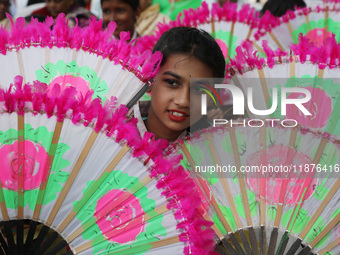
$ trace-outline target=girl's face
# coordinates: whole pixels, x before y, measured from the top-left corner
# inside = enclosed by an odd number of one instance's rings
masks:
[[[107,27],[110,22],[110,21],[114,21],[117,25],[116,29],[114,33],[114,36],[118,38],[121,31],[128,31],[130,32],[130,36],[132,37],[136,20],[136,18],[139,13],[139,11],[134,11],[132,7],[128,4],[120,0],[108,0],[110,1],[106,1],[102,2],[103,20],[104,27],[107,28]]]
[[[57,17],[59,13],[63,13],[67,14],[70,10],[73,5],[74,5],[74,1],[72,0],[45,0],[47,9],[51,14],[52,17],[55,18]]]
[[[213,72],[210,67],[209,67],[195,57],[182,54],[175,54],[168,58],[166,62],[161,66],[153,84],[151,88],[151,105],[146,125],[149,132],[153,132],[157,138],[164,138],[170,141],[175,139],[192,124],[192,125],[199,121],[202,117],[200,113],[201,105],[201,95],[197,92],[193,91],[190,103],[190,78],[209,78],[213,77]],[[190,109],[197,109],[197,111],[190,111]]]

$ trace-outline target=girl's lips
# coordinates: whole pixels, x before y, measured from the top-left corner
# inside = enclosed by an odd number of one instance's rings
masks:
[[[178,122],[180,122],[185,120],[187,120],[185,119],[189,117],[189,115],[183,112],[176,110],[169,110],[168,113],[169,118],[173,121]]]

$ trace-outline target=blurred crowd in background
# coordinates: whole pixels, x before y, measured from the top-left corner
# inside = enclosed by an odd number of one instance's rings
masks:
[[[201,5],[202,0],[119,0],[0,0],[0,24],[5,26],[8,30],[10,27],[10,20],[6,17],[6,13],[10,14],[14,20],[18,17],[25,17],[26,22],[30,22],[32,16],[42,22],[49,16],[56,18],[59,13],[64,13],[69,20],[69,26],[74,27],[78,21],[78,25],[82,27],[86,26],[93,15],[97,18],[102,18],[104,29],[112,19],[117,23],[117,29],[114,36],[119,36],[120,31],[129,31],[132,39],[140,35],[152,34],[158,22],[165,22],[176,19],[178,14],[185,9],[196,8]],[[241,5],[247,3],[251,4],[251,6],[262,12],[268,8],[274,15],[280,16],[288,9],[292,9],[296,6],[301,7],[305,6],[304,0],[234,0],[231,2],[236,2]],[[205,0],[211,6],[214,2],[218,2],[221,6],[227,0]]]

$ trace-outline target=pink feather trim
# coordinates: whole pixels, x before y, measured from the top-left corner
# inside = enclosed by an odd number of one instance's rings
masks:
[[[116,27],[114,22],[110,23],[108,29],[105,31],[102,30],[102,20],[98,21],[92,16],[89,26],[85,28],[76,27],[71,29],[69,28],[64,14],[60,14],[54,22],[52,17],[47,18],[44,23],[38,22],[34,17],[30,23],[26,25],[25,19],[20,17],[14,22],[12,18],[8,15],[11,23],[11,31],[9,32],[3,28],[0,29],[0,53],[4,55],[9,51],[32,47],[49,47],[68,48],[90,52],[109,59],[116,65],[120,65],[124,68],[132,72],[145,83],[151,78],[155,76],[158,70],[154,68],[161,59],[160,53],[155,54],[151,54],[151,50],[143,49],[148,52],[148,58],[142,57],[138,54],[134,54],[136,51],[132,49],[132,45],[126,41],[129,37],[128,33],[122,33],[120,41],[112,37],[113,33]],[[148,63],[151,58],[153,63]]]

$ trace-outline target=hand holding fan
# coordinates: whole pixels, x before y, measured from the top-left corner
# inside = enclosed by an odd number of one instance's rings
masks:
[[[307,254],[311,250],[320,254],[324,254],[329,251],[336,255],[340,248],[338,244],[340,240],[339,225],[340,216],[339,211],[339,178],[338,180],[340,158],[339,141],[298,128],[271,127],[266,125],[259,128],[235,126],[205,130],[187,140],[181,141],[173,145],[170,157],[179,153],[185,155],[184,165],[191,171],[191,175],[199,188],[201,196],[205,206],[200,207],[205,219],[215,222],[213,228],[218,238],[222,243],[215,248],[221,254],[295,254],[296,249],[301,254]],[[312,165],[318,165],[317,169],[312,170]],[[270,172],[270,167],[276,170]],[[304,247],[298,246],[302,242]]]
[[[203,251],[196,235],[200,236],[209,235],[209,231],[197,226],[206,225],[194,208],[188,208],[188,201],[194,201],[198,207],[200,202],[191,191],[191,180],[186,180],[189,186],[183,187],[173,178],[183,175],[182,168],[173,168],[174,163],[161,158],[162,150],[167,144],[161,140],[152,142],[150,134],[141,139],[135,126],[135,120],[125,120],[127,108],[123,106],[116,107],[116,101],[108,100],[102,105],[99,99],[91,100],[91,92],[84,100],[76,99],[77,90],[72,86],[62,89],[57,83],[48,87],[38,81],[31,85],[22,85],[22,78],[17,77],[15,83],[8,91],[0,89],[0,131],[1,182],[0,193],[1,201],[0,205],[4,236],[0,236],[2,248],[1,252],[5,254],[54,254],[67,245],[72,249],[65,254],[108,254],[161,253],[163,249],[172,254],[191,253],[199,254]],[[32,220],[28,235],[24,239],[23,226],[26,220]],[[34,227],[38,222],[44,224],[38,236],[34,236]],[[16,228],[16,241],[12,233],[12,226]],[[64,240],[60,242],[54,242],[58,237]],[[174,194],[180,189],[182,194]],[[47,232],[53,232],[50,236],[46,236]],[[159,191],[156,187],[164,189]]]

